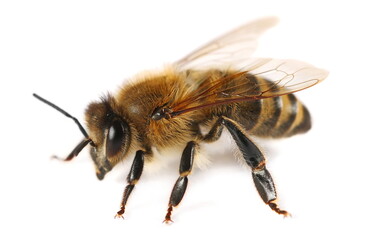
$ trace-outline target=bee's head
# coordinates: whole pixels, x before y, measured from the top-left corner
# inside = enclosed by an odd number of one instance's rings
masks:
[[[91,139],[91,145],[90,154],[95,164],[96,170],[96,174],[99,180],[103,179],[106,173],[110,171],[113,167],[125,157],[130,146],[131,139],[130,128],[126,121],[119,115],[115,113],[116,107],[115,101],[112,97],[108,97],[99,102],[92,102],[87,108],[85,113],[89,139]]]
[[[99,180],[103,179],[106,173],[110,171],[113,167],[125,157],[130,146],[131,139],[130,128],[126,121],[121,117],[121,113],[118,109],[114,99],[110,96],[107,97],[98,102],[91,103],[86,110],[86,119],[89,133],[86,131],[77,119],[56,105],[36,94],[32,94],[36,98],[60,112],[69,118],[73,119],[81,131],[85,138],[80,142],[68,156],[65,160],[70,160],[79,154],[82,149],[89,144],[91,145],[90,154],[95,164],[97,176]]]

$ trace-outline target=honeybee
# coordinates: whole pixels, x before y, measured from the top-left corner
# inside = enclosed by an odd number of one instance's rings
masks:
[[[70,160],[79,154],[84,147],[90,144],[90,155],[95,165],[97,178],[101,180],[117,164],[125,159],[131,154],[135,155],[129,174],[119,210],[115,217],[123,218],[127,201],[142,173],[145,164],[154,161],[154,149],[160,152],[172,148],[183,148],[182,156],[179,162],[179,176],[172,190],[164,222],[170,224],[173,209],[181,202],[187,188],[188,180],[201,143],[213,142],[219,139],[224,128],[231,134],[246,163],[251,170],[254,183],[262,200],[275,212],[284,216],[289,216],[288,212],[279,208],[276,202],[277,196],[274,182],[266,166],[266,161],[263,154],[251,138],[258,137],[278,138],[291,136],[308,131],[311,127],[311,118],[308,110],[292,93],[314,86],[328,76],[327,71],[312,66],[303,62],[292,60],[279,60],[267,58],[251,58],[250,56],[255,49],[258,37],[269,28],[276,24],[277,20],[274,16],[253,21],[222,36],[200,48],[161,71],[138,76],[135,80],[124,84],[116,95],[107,95],[99,101],[90,103],[85,111],[86,131],[77,119],[52,103],[33,93],[33,95],[75,121],[85,137],[65,159]]]

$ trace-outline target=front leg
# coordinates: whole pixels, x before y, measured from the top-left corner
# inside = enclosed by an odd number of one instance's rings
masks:
[[[173,207],[176,207],[181,201],[187,188],[188,180],[187,176],[190,174],[192,169],[194,157],[196,151],[197,143],[193,141],[190,141],[186,146],[184,150],[182,155],[179,169],[179,173],[180,175],[175,184],[172,190],[168,206],[167,214],[166,214],[164,222],[168,223],[172,222],[171,217]]]
[[[137,151],[134,159],[129,173],[127,179],[128,184],[125,188],[123,195],[122,201],[121,202],[120,209],[115,216],[115,218],[124,218],[123,215],[125,211],[125,207],[128,199],[135,185],[138,181],[142,173],[144,164],[144,154],[146,153],[141,150],[140,150],[138,151]]]
[[[256,187],[263,201],[274,211],[281,215],[286,216],[291,215],[286,211],[280,209],[275,202],[277,198],[277,196],[274,182],[269,172],[266,168],[265,163],[265,159],[263,155],[256,145],[249,139],[238,124],[232,120],[225,117],[223,117],[222,123],[229,131],[236,142],[247,164],[251,167],[253,180]]]

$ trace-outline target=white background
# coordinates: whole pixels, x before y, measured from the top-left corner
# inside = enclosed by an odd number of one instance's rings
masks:
[[[0,239],[29,239],[49,237],[53,239],[164,239],[232,238],[239,239],[344,239],[348,237],[364,239],[378,239],[379,205],[379,100],[378,96],[379,80],[379,8],[375,1],[235,1],[224,1],[137,1],[45,1],[1,1],[0,6],[1,155]],[[177,163],[157,172],[143,175],[128,203],[125,220],[114,220],[129,169],[130,160],[121,164],[101,182],[97,180],[87,149],[70,163],[49,159],[54,154],[65,156],[82,139],[81,134],[73,122],[32,97],[35,91],[81,119],[86,105],[108,91],[114,92],[124,80],[143,70],[156,69],[181,57],[200,45],[225,32],[255,18],[269,15],[279,16],[280,24],[263,35],[255,56],[299,59],[331,71],[326,81],[297,95],[309,108],[313,116],[313,129],[309,133],[280,141],[260,142],[267,155],[269,168],[277,184],[281,207],[292,213],[292,218],[284,219],[273,212],[262,202],[254,188],[249,171],[234,160],[228,140],[204,148],[213,162],[206,170],[194,170],[183,202],[173,213],[174,224],[167,226],[162,223],[171,189],[178,175]]]

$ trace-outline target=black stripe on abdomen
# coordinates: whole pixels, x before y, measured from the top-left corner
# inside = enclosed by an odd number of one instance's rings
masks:
[[[234,113],[238,115],[239,116],[232,116],[233,120],[235,117],[242,126],[246,129],[249,130],[255,127],[261,114],[263,106],[263,102],[262,99],[258,99],[260,100],[256,100],[244,102],[238,104],[238,111]],[[258,79],[253,75],[248,74],[246,77],[249,81],[249,84],[255,86],[254,90],[244,93],[247,94],[258,95],[259,92],[260,94],[260,80]]]

